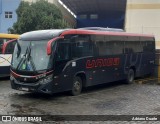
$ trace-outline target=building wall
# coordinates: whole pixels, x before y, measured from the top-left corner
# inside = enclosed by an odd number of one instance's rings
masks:
[[[77,28],[88,27],[102,27],[117,28],[123,29],[124,27],[124,18],[125,16],[123,12],[108,12],[107,14],[105,13],[96,13],[97,17],[97,18],[92,19],[90,16],[92,15],[89,13],[88,14],[86,13],[87,14],[78,15],[77,18]],[[84,15],[83,16],[85,15],[86,17],[87,18],[83,18],[80,16]]]
[[[13,0],[15,1],[11,0],[0,0],[0,33],[8,33],[8,28],[12,27],[14,22],[18,21],[17,20],[17,18],[16,9],[18,8],[20,1],[21,0]],[[12,12],[12,18],[6,18],[5,16],[5,12]]]
[[[125,28],[126,32],[142,33],[147,34],[151,34],[155,35],[156,41],[156,48],[159,49],[160,49],[160,0],[128,0],[127,3],[126,11]]]

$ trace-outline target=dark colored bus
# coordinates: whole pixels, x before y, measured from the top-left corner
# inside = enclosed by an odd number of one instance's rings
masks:
[[[11,69],[11,85],[13,89],[34,92],[53,93],[65,91],[70,91],[72,95],[76,95],[80,94],[83,87],[87,87],[104,83],[117,81],[120,80],[124,80],[128,83],[132,83],[135,77],[139,77],[150,74],[154,73],[155,51],[155,40],[154,36],[150,35],[138,34],[134,34],[122,32],[106,31],[91,30],[83,29],[68,29],[60,30],[47,30],[35,31],[22,34],[15,47],[12,60]]]

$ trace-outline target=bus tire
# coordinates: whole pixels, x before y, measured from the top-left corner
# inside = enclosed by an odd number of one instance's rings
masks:
[[[75,78],[74,76],[73,83],[71,93],[71,95],[75,96],[80,94],[82,89],[82,81],[80,77],[76,76]]]
[[[134,70],[133,69],[129,69],[127,76],[126,83],[129,84],[133,83],[134,82],[135,74]]]

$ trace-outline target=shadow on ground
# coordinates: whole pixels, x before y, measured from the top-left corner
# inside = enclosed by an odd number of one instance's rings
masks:
[[[51,94],[37,93],[29,93],[27,92],[23,94],[15,94],[18,95],[20,97],[31,98],[36,99],[51,100],[51,99],[53,100],[57,98],[68,97],[66,96],[71,96],[69,92],[63,92]],[[83,88],[83,90],[81,94],[82,95],[83,95],[96,92],[101,91],[112,88],[117,87],[121,85],[127,85],[123,82],[125,81],[116,81],[118,82],[114,82],[103,84],[98,85],[85,88]]]

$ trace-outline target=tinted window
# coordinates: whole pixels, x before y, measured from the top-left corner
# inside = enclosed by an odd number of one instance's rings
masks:
[[[90,17],[90,19],[98,19],[98,15],[96,14],[91,14]]]
[[[101,56],[105,56],[107,53],[107,46],[106,42],[102,41],[98,41],[99,42],[96,42],[97,47],[98,47],[100,57]]]
[[[110,39],[111,43],[112,42],[110,46],[110,48],[112,51],[111,50],[112,55],[121,54],[123,53],[124,45],[124,37],[120,36],[111,36]]]
[[[99,52],[100,57],[101,56],[112,55],[122,54],[123,53],[124,43],[121,37],[117,36],[96,36],[96,44],[98,48]]]
[[[155,51],[155,45],[153,41],[149,41],[148,43],[147,41],[147,47],[149,52],[151,52]]]
[[[150,41],[144,41],[142,42],[143,52],[153,52],[155,50],[155,46],[154,42]]]
[[[6,38],[0,38],[0,53],[2,53],[2,48],[4,43],[12,39]],[[11,52],[13,53],[13,49]]]
[[[142,45],[140,41],[140,37],[132,36],[128,37],[126,37],[125,48],[125,53],[131,53],[138,52],[142,52],[143,48],[142,49]]]
[[[94,38],[94,39],[96,43],[97,49],[99,53],[100,56],[105,56],[106,54],[106,52],[107,48],[106,50],[107,45],[106,47],[105,37],[100,35],[96,35]]]
[[[140,41],[128,41],[126,42],[125,43],[125,53],[139,52],[142,52],[142,45]]]
[[[68,42],[58,42],[57,55],[56,60],[58,61],[62,60],[66,60],[70,59],[70,43]]]
[[[12,54],[14,50],[15,45],[17,41],[18,40],[11,42],[7,44],[5,52],[5,54]]]
[[[124,42],[120,41],[113,41],[112,44],[111,48],[112,46],[112,54],[114,55],[118,54],[122,54],[123,52]]]
[[[72,46],[72,58],[75,58],[89,56],[93,56],[93,43],[90,39],[90,36],[86,35],[79,35],[75,38],[74,38],[71,44]]]
[[[3,43],[4,42],[0,42],[0,55],[2,53]]]
[[[79,18],[82,19],[87,19],[87,15],[83,14],[84,15],[80,15]]]
[[[4,45],[4,39],[0,38],[0,53],[2,53],[3,43]]]

